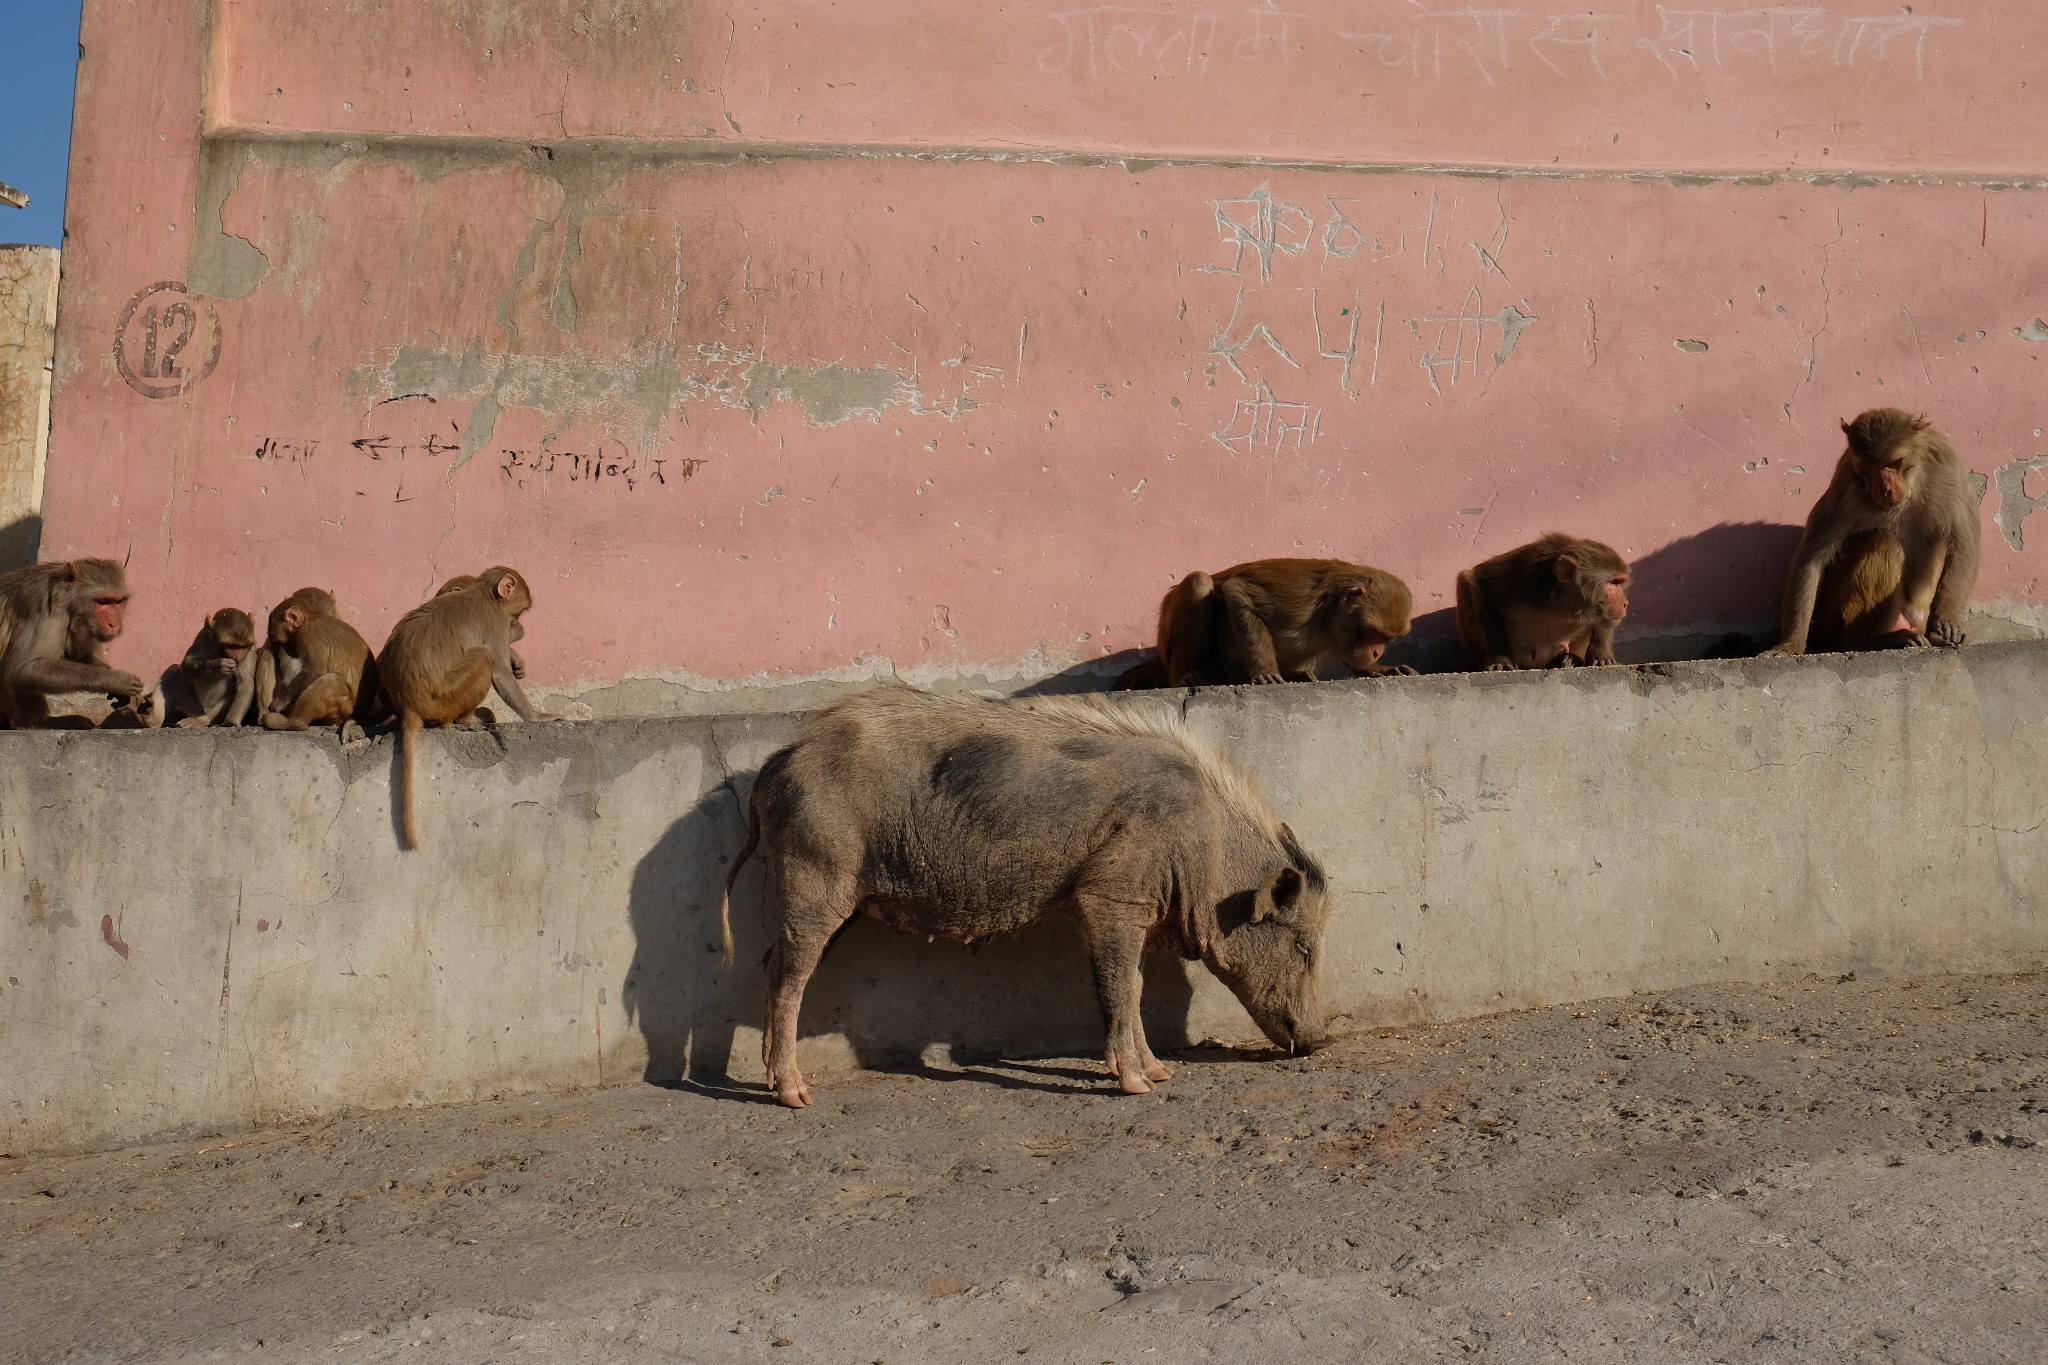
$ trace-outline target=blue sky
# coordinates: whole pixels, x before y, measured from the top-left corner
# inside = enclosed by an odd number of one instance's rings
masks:
[[[5,79],[0,79],[0,180],[28,193],[32,201],[25,211],[0,205],[0,242],[61,245],[63,203],[69,148],[81,0],[0,0],[0,12],[5,12],[8,54]]]

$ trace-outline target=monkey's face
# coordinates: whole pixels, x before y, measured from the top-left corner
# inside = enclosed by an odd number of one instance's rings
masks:
[[[1627,590],[1630,582],[1630,575],[1625,572],[1611,574],[1597,585],[1598,605],[1602,618],[1611,624],[1618,624],[1625,618],[1628,608]]]
[[[1894,451],[1882,459],[1870,460],[1858,458],[1857,466],[1863,488],[1871,503],[1879,509],[1888,510],[1898,507],[1910,499],[1917,479],[1917,468],[1911,460],[1902,457],[1900,452]]]
[[[92,601],[92,631],[95,638],[102,644],[112,641],[122,633],[124,611],[129,599],[128,594],[108,591],[94,594]]]
[[[1377,666],[1389,644],[1408,635],[1411,630],[1412,599],[1403,584],[1382,582],[1373,593],[1355,585],[1345,592],[1343,611],[1337,623],[1343,662],[1355,672]]]

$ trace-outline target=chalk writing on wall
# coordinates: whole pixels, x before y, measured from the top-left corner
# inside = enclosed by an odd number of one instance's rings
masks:
[[[1395,371],[1418,378],[1440,397],[1507,364],[1527,330],[1541,321],[1535,307],[1516,289],[1504,264],[1511,232],[1505,207],[1495,203],[1482,236],[1458,228],[1460,199],[1445,207],[1434,190],[1419,223],[1366,220],[1346,199],[1327,197],[1315,207],[1282,199],[1263,183],[1243,196],[1210,201],[1211,219],[1220,247],[1217,258],[1197,271],[1233,279],[1228,308],[1205,344],[1210,382],[1236,388],[1227,417],[1209,433],[1235,456],[1297,454],[1321,437],[1325,415],[1309,395],[1334,388],[1348,398],[1393,380]]]
[[[1173,74],[1206,74],[1214,63],[1288,62],[1292,28],[1306,16],[1281,10],[1275,0],[1261,0],[1249,6],[1189,9],[1173,6],[1102,5],[1057,12],[1049,16],[1061,29],[1060,37],[1038,55],[1038,67],[1051,74],[1074,73],[1098,82],[1116,77]]]
[[[1824,67],[1890,65],[1924,80],[1930,34],[1963,25],[1963,19],[1901,13],[1840,15],[1824,6],[1794,5],[1727,10],[1657,6],[1657,29],[1623,16],[1583,12],[1549,14],[1487,8],[1430,9],[1407,4],[1392,23],[1338,33],[1379,67],[1405,69],[1417,77],[1475,79],[1489,86],[1516,68],[1546,71],[1555,77],[1607,79],[1615,68],[1654,60],[1672,78],[1723,70],[1748,70],[1778,76]]]
[[[1100,5],[1053,12],[1048,18],[1060,30],[1036,58],[1040,70],[1100,84],[1172,76],[1203,78],[1255,64],[1286,65],[1311,48],[1322,54],[1343,43],[1368,70],[1404,70],[1416,78],[1469,80],[1492,86],[1513,72],[1544,73],[1548,78],[1601,80],[1653,67],[1676,79],[1726,71],[1794,78],[1821,68],[1887,67],[1920,82],[1942,50],[1938,35],[1966,24],[1960,17],[1920,15],[1905,6],[1888,13],[1847,12],[1822,5],[1792,4],[1729,9],[1656,5],[1651,15],[1431,5],[1419,0],[1375,0],[1323,8],[1337,19],[1284,9],[1277,0],[1238,6]]]

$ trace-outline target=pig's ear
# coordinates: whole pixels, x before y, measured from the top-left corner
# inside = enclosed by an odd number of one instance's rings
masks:
[[[1257,898],[1253,912],[1253,922],[1261,922],[1277,914],[1283,915],[1292,910],[1299,901],[1303,887],[1302,874],[1289,866],[1278,873],[1267,893]]]

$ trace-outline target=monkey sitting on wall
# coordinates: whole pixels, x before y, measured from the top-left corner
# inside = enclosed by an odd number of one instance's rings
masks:
[[[1118,680],[1118,688],[1314,681],[1319,665],[1337,661],[1363,677],[1415,673],[1413,668],[1381,663],[1387,645],[1411,633],[1412,596],[1402,580],[1382,570],[1332,559],[1267,559],[1233,566],[1214,575],[1195,571],[1166,593],[1160,605],[1156,659],[1137,664]]]
[[[241,724],[247,712],[247,687],[256,666],[254,622],[250,614],[237,608],[221,608],[207,617],[183,659],[165,671],[153,691],[152,705],[136,707],[144,725],[190,728]]]
[[[1459,573],[1456,583],[1456,620],[1459,634],[1474,667],[1493,671],[1615,664],[1613,640],[1628,607],[1629,564],[1613,549],[1602,543],[1554,532]]]
[[[1961,624],[1981,562],[1979,513],[1966,471],[1946,437],[1923,418],[1895,408],[1877,408],[1841,424],[1847,442],[1831,480],[1810,513],[1785,586],[1779,641],[1765,656],[1795,656],[1806,652],[1898,647],[1959,646],[1965,639]]]
[[[299,590],[272,609],[267,623],[267,667],[259,660],[255,681],[259,723],[266,729],[304,730],[315,724],[333,724],[347,732],[358,711],[376,693],[377,675],[369,647],[359,633],[336,614],[332,594],[318,588]]]
[[[478,710],[493,689],[525,721],[546,719],[525,695],[513,671],[512,640],[524,636],[520,617],[532,606],[532,593],[524,577],[510,567],[494,566],[467,583],[452,579],[436,596],[406,614],[394,627],[376,663],[384,699],[399,721],[396,797],[402,841],[408,850],[419,846],[414,816],[414,776],[420,732],[425,725],[475,724]]]
[[[103,648],[122,633],[124,612],[130,596],[121,565],[109,559],[88,558],[65,562],[42,563],[0,574],[0,728],[91,728],[91,720],[78,716],[51,717],[47,696],[67,692],[100,692],[125,706],[146,691],[141,677],[107,665]]]

